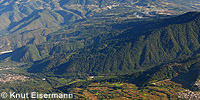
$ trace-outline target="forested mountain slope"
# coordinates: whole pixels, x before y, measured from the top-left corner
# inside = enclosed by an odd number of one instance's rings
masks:
[[[86,46],[92,45],[118,35],[128,28],[128,24],[123,28],[119,28],[119,24],[115,23],[116,24],[112,23],[110,24],[106,22],[102,23],[93,24],[81,23],[80,25],[76,25],[69,27],[67,27],[58,31],[49,34],[45,37],[36,36],[36,37],[29,41],[27,45],[20,48],[18,48],[11,53],[9,54],[1,55],[0,58],[1,60],[7,58],[11,57],[11,60],[21,62],[31,62],[42,59],[42,58],[51,56],[52,55],[56,55],[73,51],[80,49]],[[38,42],[42,42],[45,38],[46,42],[38,44]],[[123,24],[124,23],[123,21],[122,25],[124,25],[128,23]],[[32,55],[39,55],[33,57]],[[19,38],[21,37],[17,37],[15,38]],[[17,44],[21,45],[20,43]]]
[[[199,36],[200,26],[199,28],[200,22],[200,12],[191,12],[183,15],[168,19],[164,19],[158,22],[150,22],[139,29],[138,28],[134,29],[133,27],[121,34],[115,37],[100,43],[94,45],[79,51],[70,53],[66,56],[57,58],[54,56],[53,58],[48,58],[35,63],[29,70],[29,72],[52,72],[61,74],[66,73],[64,74],[71,73],[78,73],[82,74],[86,73],[95,75],[100,74],[126,74],[152,67],[160,64],[165,62],[166,63],[177,59],[181,59],[182,57],[186,57],[190,56],[199,51],[199,44],[200,40]],[[54,61],[54,57],[57,59],[57,61]],[[59,61],[63,61],[62,63]]]
[[[195,89],[195,84],[197,81],[198,83],[200,79],[199,66],[200,66],[199,62],[200,58],[199,54],[195,55],[194,55],[191,57],[186,58],[177,60],[169,63],[160,65],[150,69],[143,72],[138,75],[140,77],[135,78],[135,76],[137,75],[133,74],[126,78],[128,78],[129,82],[135,83],[140,86],[142,86],[149,85],[149,84],[161,81],[168,79],[176,82],[181,84],[185,87],[191,89]]]
[[[69,92],[73,91],[75,94],[74,98],[107,98],[111,99],[112,98],[135,99],[141,99],[145,98],[152,99],[158,98],[159,99],[169,100],[173,99],[175,100],[183,98],[186,99],[198,99],[200,87],[199,83],[200,81],[199,67],[200,65],[199,61],[200,61],[199,57],[200,58],[199,54],[196,54],[191,57],[186,58],[177,60],[172,62],[160,65],[142,72],[132,73],[134,74],[128,75],[118,76],[108,79],[104,78],[107,76],[102,76],[103,78],[102,79],[96,76],[95,77],[94,79],[85,81],[80,81],[57,88],[61,91],[65,92]],[[195,91],[190,91],[187,89],[193,90]],[[128,93],[130,95],[124,95]]]

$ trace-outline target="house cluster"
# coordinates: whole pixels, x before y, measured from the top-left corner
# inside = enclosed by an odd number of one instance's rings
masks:
[[[112,8],[120,6],[119,4],[115,4],[117,5],[113,5],[107,6],[108,9],[112,9]]]
[[[196,100],[200,100],[200,92],[194,92],[187,90],[184,92],[178,93],[178,98],[183,99]]]
[[[194,85],[197,86],[198,89],[200,89],[200,81],[196,81]]]
[[[0,52],[0,56],[2,54],[14,52],[11,50],[7,51]]]
[[[30,78],[23,75],[15,74],[1,74],[0,77],[0,82],[10,82],[17,81],[18,80],[23,81],[27,79],[28,79]]]
[[[89,79],[93,79],[95,77],[93,76],[88,76]]]
[[[16,69],[17,67],[4,66],[0,66],[0,70],[7,70]]]

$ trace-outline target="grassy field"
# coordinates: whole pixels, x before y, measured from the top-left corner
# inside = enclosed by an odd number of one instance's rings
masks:
[[[76,99],[80,98],[84,99],[88,99],[92,100],[101,99],[108,100],[106,99],[113,100],[119,99],[128,100],[142,100],[140,99],[147,100],[167,100],[172,99],[170,100],[177,99],[177,97],[176,93],[184,91],[184,90],[180,84],[175,83],[171,81],[163,81],[165,82],[161,82],[158,84],[141,88],[136,86],[135,84],[127,83],[118,83],[120,82],[115,83],[111,83],[107,82],[103,83],[94,83],[90,84],[87,88],[75,88],[71,89],[71,93],[74,93]]]

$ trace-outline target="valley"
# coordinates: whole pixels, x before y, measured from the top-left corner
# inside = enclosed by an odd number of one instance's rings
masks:
[[[104,99],[122,99],[131,100],[135,99],[162,100],[199,99],[200,81],[200,14],[199,0],[184,0],[186,1],[175,0],[84,0],[0,0],[0,89],[0,93],[7,93],[11,92],[22,93],[27,93],[34,92],[52,94],[52,93],[73,94],[73,99],[89,99],[93,100]]]

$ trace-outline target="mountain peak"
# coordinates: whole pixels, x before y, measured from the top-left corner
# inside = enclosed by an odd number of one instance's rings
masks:
[[[196,11],[192,11],[194,12],[188,12],[184,14],[177,16],[176,16],[173,18],[166,19],[165,18],[164,23],[173,24],[178,24],[187,23],[195,20],[200,18],[200,12]]]

